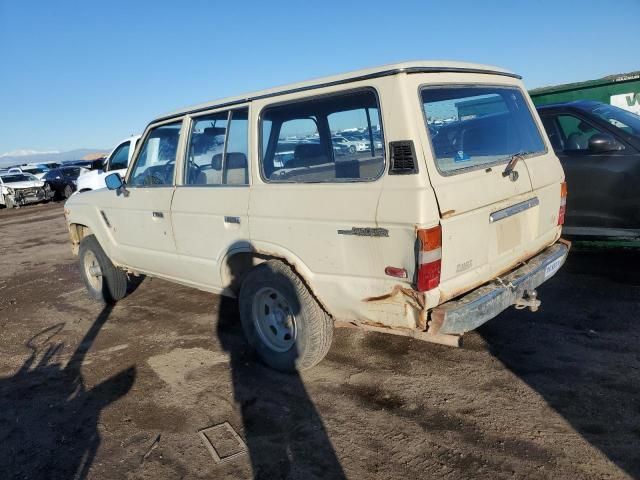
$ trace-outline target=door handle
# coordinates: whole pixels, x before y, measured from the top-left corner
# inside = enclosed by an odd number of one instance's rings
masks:
[[[224,218],[224,222],[230,224],[240,224],[240,217],[229,216],[225,216]]]
[[[152,211],[152,216],[155,218],[164,218],[164,216],[162,212],[154,211],[153,213]]]

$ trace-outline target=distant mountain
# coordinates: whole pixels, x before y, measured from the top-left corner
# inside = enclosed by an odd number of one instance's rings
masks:
[[[101,153],[107,155],[108,151],[101,149],[82,148],[64,152],[50,151],[52,152],[42,152],[30,150],[21,150],[9,152],[0,155],[0,167],[19,165],[29,163],[39,163],[56,162],[60,163],[72,160],[79,160],[88,155],[92,156]]]

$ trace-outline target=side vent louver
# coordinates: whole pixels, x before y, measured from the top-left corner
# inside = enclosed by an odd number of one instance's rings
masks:
[[[391,158],[391,162],[389,174],[394,175],[416,174],[418,171],[417,164],[415,158],[415,150],[413,142],[409,140],[407,141],[399,141],[389,142]]]

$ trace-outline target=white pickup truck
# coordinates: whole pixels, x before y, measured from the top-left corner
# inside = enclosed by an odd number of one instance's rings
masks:
[[[120,142],[112,151],[107,159],[104,170],[93,170],[78,178],[77,188],[76,192],[79,193],[106,187],[105,181],[105,177],[109,174],[116,172],[123,176],[125,175],[130,161],[137,143],[141,135],[135,135]]]

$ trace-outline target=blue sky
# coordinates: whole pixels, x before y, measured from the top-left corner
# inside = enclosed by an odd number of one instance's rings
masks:
[[[0,153],[16,149],[65,150],[83,147],[111,148],[119,139],[142,130],[148,121],[158,114],[199,102],[276,85],[376,65],[411,59],[448,59],[500,65],[523,75],[528,88],[583,80],[640,69],[637,51],[637,20],[640,16],[640,0],[617,0],[613,2],[594,0],[483,1],[457,0],[315,2],[295,1],[148,1],[0,0]]]

